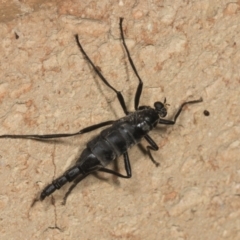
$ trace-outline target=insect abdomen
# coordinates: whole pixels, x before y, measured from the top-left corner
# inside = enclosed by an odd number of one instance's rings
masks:
[[[126,123],[121,123],[113,126],[102,131],[99,136],[98,136],[92,140],[87,144],[87,146],[97,159],[101,162],[102,166],[105,166],[115,159],[120,156],[124,153],[132,146],[139,142],[139,139],[135,139],[133,136],[134,127],[130,124],[125,122]]]

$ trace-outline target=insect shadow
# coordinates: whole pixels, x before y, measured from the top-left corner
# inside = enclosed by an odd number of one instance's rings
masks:
[[[133,62],[126,44],[122,26],[123,18],[120,18],[120,29],[121,39],[131,67],[138,80],[138,84],[135,95],[134,102],[134,107],[135,111],[131,112],[127,109],[124,98],[121,92],[115,89],[106,79],[102,74],[100,68],[96,67],[81,45],[78,35],[75,35],[75,39],[78,47],[85,58],[103,83],[113,91],[114,91],[125,116],[117,120],[111,120],[103,122],[84,128],[77,132],[73,133],[46,134],[42,135],[10,135],[8,134],[0,136],[0,138],[18,138],[27,139],[44,140],[68,137],[84,134],[103,127],[108,126],[86,144],[86,148],[82,152],[78,158],[74,166],[70,167],[63,175],[54,180],[42,190],[39,197],[34,200],[32,205],[34,205],[36,201],[43,200],[68,182],[73,182],[66,193],[63,200],[64,205],[66,202],[67,198],[76,185],[90,174],[98,172],[102,172],[112,174],[118,177],[125,178],[131,178],[132,174],[131,165],[129,159],[128,150],[133,146],[139,144],[143,137],[149,144],[145,149],[151,160],[157,167],[159,164],[153,157],[151,151],[157,151],[159,148],[152,138],[149,136],[149,132],[159,124],[168,125],[174,125],[183,109],[184,106],[197,103],[202,102],[202,98],[182,103],[176,113],[172,120],[164,119],[167,114],[167,109],[168,105],[165,98],[163,102],[158,101],[154,103],[154,107],[146,106],[145,105],[139,106],[140,97],[142,92],[143,84],[142,80],[139,75]],[[121,156],[123,156],[126,175],[105,167]]]

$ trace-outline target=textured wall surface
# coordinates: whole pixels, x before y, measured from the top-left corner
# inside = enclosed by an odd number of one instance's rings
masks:
[[[212,239],[240,239],[240,67],[240,3],[216,0],[190,1],[124,0],[114,1],[105,0],[82,1],[78,0],[54,1],[2,1],[0,8],[0,134],[36,134],[74,132],[93,124],[122,117],[123,112],[114,93],[101,82],[79,51],[73,35],[78,33],[83,47],[110,83],[124,95],[128,108],[133,110],[134,96],[138,82],[128,62],[120,40],[119,17],[124,17],[124,29],[126,41],[137,69],[144,83],[141,105],[152,105],[156,101],[163,101],[165,97],[170,105],[167,118],[172,119],[180,104],[187,100],[203,98],[204,102],[185,107],[175,126],[160,126],[150,134],[161,149],[152,154],[161,165],[157,168],[141,150],[136,146],[129,151],[133,175],[131,179],[121,179],[105,174],[102,180],[94,176],[89,176],[77,186],[69,197],[66,206],[61,205],[62,200],[70,184],[57,191],[51,196],[31,207],[32,202],[43,188],[72,165],[92,136],[96,135],[99,131],[58,141],[45,142],[16,139],[0,139],[0,239],[86,239],[97,240],[127,239],[132,240],[187,239],[191,240]],[[122,157],[118,160],[120,172],[124,172],[123,162]],[[203,114],[204,109],[211,113],[208,117]],[[144,140],[142,146],[148,146]]]

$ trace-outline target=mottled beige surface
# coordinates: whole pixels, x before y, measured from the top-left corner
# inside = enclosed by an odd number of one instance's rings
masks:
[[[240,116],[240,9],[238,3],[223,1],[129,1],[79,1],[25,1],[1,1],[0,46],[0,134],[15,134],[75,132],[84,127],[100,122],[121,117],[123,113],[115,96],[99,79],[83,58],[75,42],[74,34],[78,33],[85,50],[109,81],[124,94],[129,109],[133,110],[133,102],[137,81],[130,67],[119,38],[119,17],[123,17],[127,44],[144,84],[141,104],[150,105],[166,97],[170,105],[168,119],[172,117],[182,101],[203,98],[205,102],[185,108],[176,125],[168,127],[163,126],[150,134],[161,149],[153,155],[162,164],[158,168],[136,147],[130,150],[130,155],[133,174],[132,179],[127,180],[105,175],[106,181],[90,176],[77,186],[69,198],[66,207],[60,204],[69,184],[50,197],[31,208],[32,200],[45,186],[71,166],[91,137],[99,131],[62,141],[47,143],[28,140],[0,139],[0,239],[73,239],[96,240],[129,239],[133,240],[186,239],[192,240],[211,239],[240,239]],[[211,112],[209,117],[202,115],[205,108]],[[121,172],[123,160],[119,159]]]

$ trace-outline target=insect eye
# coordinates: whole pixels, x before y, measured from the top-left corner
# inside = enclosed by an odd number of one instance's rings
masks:
[[[154,106],[157,111],[162,111],[160,110],[164,108],[164,104],[161,102],[156,102],[155,101]]]
[[[155,101],[154,106],[156,110],[160,116],[161,117],[165,117],[167,114],[166,104],[165,104],[161,102],[156,102]]]

